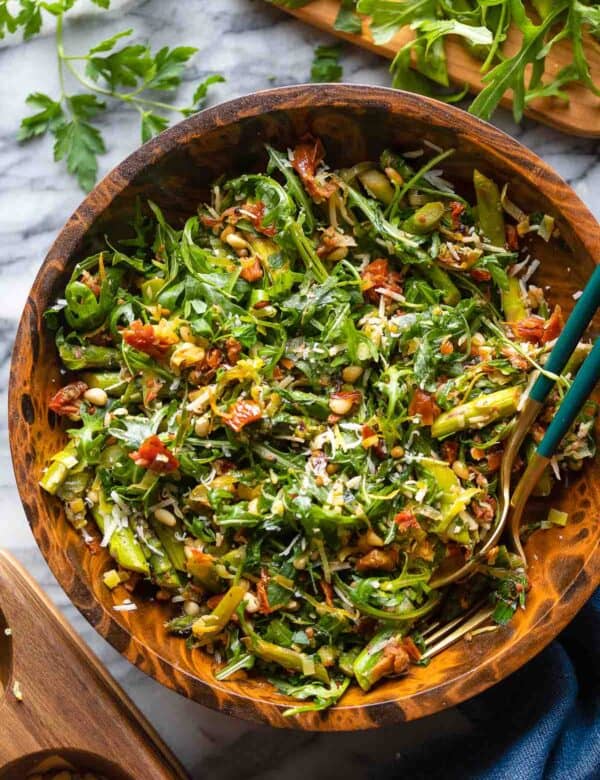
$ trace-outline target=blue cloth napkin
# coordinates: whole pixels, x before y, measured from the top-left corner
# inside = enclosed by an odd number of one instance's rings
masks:
[[[393,766],[375,770],[371,775],[378,780],[397,778],[419,780],[600,780],[600,590],[598,590],[573,621],[546,649],[524,667],[502,682],[458,708],[471,724],[465,736],[451,738],[434,737],[411,751],[405,752]]]

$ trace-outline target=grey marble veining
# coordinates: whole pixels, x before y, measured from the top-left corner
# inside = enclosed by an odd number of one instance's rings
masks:
[[[56,234],[83,196],[72,178],[52,162],[51,143],[46,138],[23,146],[14,141],[27,93],[37,90],[54,94],[58,83],[54,59],[53,30],[50,24],[43,35],[25,44],[13,38],[0,45],[0,246],[0,394],[0,546],[13,550],[170,744],[195,777],[228,780],[240,777],[265,779],[342,778],[349,780],[368,777],[376,765],[391,762],[405,750],[431,733],[454,733],[464,730],[467,724],[457,709],[415,723],[359,734],[315,735],[258,728],[208,710],[165,689],[123,660],[87,623],[70,604],[43,561],[33,541],[16,492],[8,451],[6,397],[10,352],[18,318],[37,268]],[[212,103],[264,88],[307,81],[315,45],[330,40],[260,0],[238,0],[167,2],[160,0],[113,0],[113,12],[99,12],[84,2],[66,28],[67,49],[74,53],[88,48],[93,42],[132,26],[139,39],[149,39],[153,46],[191,44],[201,49],[188,72],[180,95],[182,103],[191,93],[193,80],[217,71],[223,73],[228,80],[211,91]],[[598,141],[570,138],[528,121],[518,129],[506,113],[499,113],[494,121],[539,154],[571,183],[596,216],[600,217],[600,145]],[[100,159],[102,175],[139,144],[138,115],[120,109],[102,119],[108,150]],[[386,63],[376,57],[347,46],[343,58],[345,80],[357,83],[389,84]]]

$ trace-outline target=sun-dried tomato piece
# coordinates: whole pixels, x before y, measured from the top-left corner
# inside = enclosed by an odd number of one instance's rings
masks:
[[[442,443],[441,448],[441,453],[443,458],[451,465],[457,460],[458,454],[459,444],[455,441],[447,440]]]
[[[555,339],[559,336],[564,324],[561,307],[556,305],[550,317],[546,320],[538,315],[531,315],[511,325],[514,335],[521,340],[530,342],[536,344],[545,344]]]
[[[550,317],[544,324],[544,330],[542,338],[542,343],[545,344],[557,338],[560,334],[564,325],[561,308],[559,305],[556,305]]]
[[[488,473],[495,473],[499,469],[502,462],[503,452],[502,448],[499,450],[495,450],[487,453],[486,457],[488,469]]]
[[[126,328],[122,332],[122,336],[125,342],[136,349],[147,354],[155,359],[163,357],[169,349],[174,344],[178,341],[177,335],[165,329],[160,330],[150,324],[144,324],[139,320],[135,320]]]
[[[157,473],[168,473],[174,471],[179,467],[179,463],[177,459],[165,445],[156,434],[145,439],[137,450],[128,455],[134,461],[136,465],[148,469]]]
[[[441,412],[440,408],[435,402],[430,394],[423,390],[417,388],[414,393],[408,408],[408,412],[410,416],[420,415],[423,425],[431,426]]]
[[[402,640],[402,646],[412,661],[419,661],[421,658],[421,652],[411,637],[404,637]]]
[[[225,423],[236,432],[240,432],[245,426],[262,418],[262,409],[258,403],[250,400],[238,399],[229,409],[227,413],[223,418]]]
[[[165,381],[163,381],[154,376],[150,376],[145,380],[144,399],[144,403],[149,404],[156,399]]]
[[[276,225],[269,225],[265,226],[263,222],[266,210],[265,204],[261,201],[257,201],[253,203],[246,203],[239,207],[240,216],[248,219],[251,223],[256,231],[271,237],[276,234],[277,230]]]
[[[506,241],[508,248],[512,251],[519,251],[519,236],[515,225],[507,224],[505,229]]]
[[[459,227],[461,221],[460,218],[465,209],[465,205],[462,203],[457,201],[453,201],[449,204],[453,230]]]
[[[208,598],[206,602],[206,606],[212,611],[220,602],[224,598],[225,592],[220,594],[216,594]]]
[[[337,189],[337,185],[331,181],[320,180],[316,173],[318,166],[324,157],[324,149],[320,140],[309,138],[294,148],[292,159],[292,166],[300,177],[306,189],[313,198],[318,202],[328,199]]]
[[[470,275],[475,281],[480,282],[486,282],[491,280],[491,273],[485,269],[481,268],[474,268],[470,270]]]
[[[514,334],[519,340],[537,344],[541,343],[544,333],[544,329],[545,319],[537,315],[531,315],[510,325]]]
[[[505,346],[501,348],[501,354],[508,359],[511,365],[515,368],[522,370],[526,370],[529,364],[525,358],[516,351],[513,347],[509,346]]]
[[[420,526],[414,513],[410,510],[402,510],[395,515],[393,519],[401,532],[406,532],[412,529],[420,529]]]
[[[254,282],[262,278],[263,272],[260,262],[257,257],[251,257],[249,258],[241,258],[242,269],[240,275],[244,280],[250,283]]]
[[[242,344],[236,339],[230,336],[225,343],[225,348],[227,359],[230,365],[236,365],[239,359],[240,355],[242,351]]]
[[[268,614],[272,611],[267,592],[267,586],[269,581],[269,577],[266,569],[262,568],[261,567],[260,578],[256,585],[257,598],[260,606],[259,611],[264,614]]]
[[[384,289],[393,293],[402,293],[401,280],[401,274],[397,271],[390,269],[388,260],[384,258],[378,258],[367,265],[361,275],[363,281],[362,288],[365,296],[370,302],[378,304],[381,294],[376,292],[377,289]]]
[[[329,607],[333,606],[333,598],[334,592],[332,587],[330,583],[329,583],[324,580],[320,580],[319,583],[324,595],[326,603]]]
[[[81,398],[88,388],[87,384],[82,381],[77,381],[61,388],[51,399],[48,405],[50,410],[59,415],[67,416],[78,415],[79,413]]]
[[[266,210],[265,204],[261,201],[247,202],[241,205],[233,206],[222,212],[218,217],[214,217],[204,214],[200,215],[200,219],[204,226],[211,228],[222,227],[225,221],[230,225],[234,225],[243,220],[249,221],[257,232],[270,237],[274,236],[277,230],[275,225],[264,225],[263,222]]]

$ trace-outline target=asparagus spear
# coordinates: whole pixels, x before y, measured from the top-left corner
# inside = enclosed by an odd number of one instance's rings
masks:
[[[78,463],[77,456],[77,445],[72,439],[64,448],[52,457],[51,463],[45,471],[39,483],[42,488],[52,495],[56,493],[65,480],[70,470]]]
[[[246,635],[242,640],[247,649],[256,656],[267,662],[275,663],[286,669],[298,672],[308,676],[314,677],[324,683],[329,683],[329,677],[325,667],[305,654],[274,644],[263,639],[256,634],[244,617],[243,610],[239,609],[238,614],[242,627]]]
[[[358,177],[363,186],[371,196],[382,202],[386,205],[390,204],[394,196],[394,190],[388,178],[381,171],[374,169],[370,169],[359,174]]]
[[[105,390],[109,396],[116,397],[120,397],[126,389],[128,384],[126,380],[121,379],[120,372],[114,372],[107,371],[103,372],[85,372],[81,375],[84,382],[91,388],[99,388]]]
[[[410,217],[402,223],[402,227],[406,232],[418,235],[423,235],[431,232],[437,228],[444,214],[445,209],[443,203],[439,202],[430,202],[425,204],[420,208]]]
[[[248,588],[247,584],[243,579],[239,585],[233,585],[224,595],[211,613],[200,617],[192,624],[192,633],[201,646],[210,642],[224,630],[231,617],[243,598]]]
[[[503,211],[498,187],[496,183],[478,171],[474,170],[473,179],[477,203],[479,224],[484,234],[494,246],[505,247],[505,229]]]
[[[384,652],[388,644],[393,640],[402,636],[397,630],[388,628],[377,633],[363,650],[358,655],[353,664],[353,672],[359,685],[364,691],[368,691],[375,683],[389,671]]]
[[[116,349],[88,344],[85,345],[69,343],[57,338],[57,344],[60,357],[66,368],[76,371],[88,368],[118,368],[120,352]]]
[[[519,281],[516,277],[508,276],[508,287],[501,292],[502,302],[502,308],[507,322],[518,322],[527,317],[527,310],[522,295],[521,287]]]
[[[170,527],[158,522],[153,522],[152,526],[174,568],[179,571],[186,572],[186,566],[184,544],[175,535],[177,531],[177,527]]]
[[[172,590],[181,586],[181,581],[174,566],[160,540],[149,524],[144,523],[141,521],[144,532],[144,537],[140,540],[140,544],[148,562],[153,581],[160,587],[168,590]]]
[[[111,555],[123,568],[148,575],[151,571],[142,549],[129,526],[115,529],[109,543],[109,551]],[[107,500],[101,487],[96,482],[95,487],[98,494],[98,502],[92,507],[92,514],[101,532],[104,533],[107,523],[112,521],[113,504]]]
[[[429,266],[423,266],[422,272],[434,287],[443,292],[443,302],[448,305],[454,306],[460,301],[461,297],[460,292],[452,280],[447,272],[438,265],[434,264]]]
[[[495,421],[513,414],[517,411],[519,401],[522,391],[522,387],[516,386],[503,389],[494,393],[483,395],[440,415],[434,422],[431,428],[431,433],[434,438],[442,438],[462,430],[476,428],[482,428]]]

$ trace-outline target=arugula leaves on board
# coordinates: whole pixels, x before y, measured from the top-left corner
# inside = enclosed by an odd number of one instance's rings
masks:
[[[532,8],[527,10],[522,0],[487,0],[477,3],[460,0],[451,3],[438,0],[342,0],[334,25],[335,29],[349,33],[360,33],[363,19],[368,19],[368,29],[374,42],[380,45],[387,43],[403,28],[410,27],[415,37],[401,47],[391,65],[392,86],[454,102],[466,96],[467,87],[457,93],[450,92],[445,47],[447,38],[459,38],[471,54],[480,60],[484,87],[471,103],[469,111],[480,118],[490,119],[506,92],[513,91],[513,117],[520,122],[527,104],[539,98],[552,97],[568,102],[569,96],[565,88],[577,81],[599,96],[600,86],[594,83],[585,47],[584,33],[600,38],[600,6],[591,0],[532,0]],[[570,43],[573,60],[550,77],[545,71],[546,60],[555,45],[565,40]],[[511,25],[520,31],[522,38],[520,47],[508,56],[502,51]],[[303,0],[270,0],[277,5],[296,8],[309,4]]]

